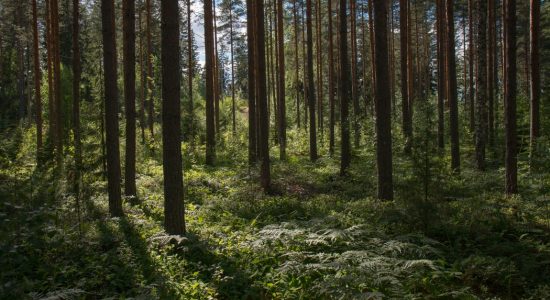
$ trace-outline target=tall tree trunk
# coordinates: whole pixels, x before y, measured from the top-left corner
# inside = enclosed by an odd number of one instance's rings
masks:
[[[108,183],[109,205],[109,209],[111,216],[123,216],[122,206],[120,183],[121,172],[120,167],[119,139],[118,108],[117,66],[116,51],[115,22],[115,12],[113,0],[101,0],[102,27],[103,45],[103,53],[105,97],[105,116],[106,134],[107,166]]]
[[[269,192],[271,183],[270,172],[269,141],[269,127],[268,108],[266,83],[265,60],[265,39],[264,16],[264,5],[263,0],[260,0],[255,2],[255,8],[254,13],[256,18],[255,23],[256,26],[255,31],[257,35],[255,40],[256,56],[255,64],[257,93],[257,100],[259,112],[259,133],[260,131],[259,152],[261,161],[260,174],[260,179],[261,185],[265,192]]]
[[[161,4],[161,36],[162,90],[162,124],[164,188],[164,213],[165,217],[164,228],[168,234],[182,235],[186,233],[184,214],[182,161],[181,146],[180,88],[179,8],[177,0],[163,0]]]
[[[307,95],[309,91],[308,90],[308,84],[307,59],[307,53],[306,46],[307,42],[306,35],[306,17],[305,8],[306,4],[305,1],[302,1],[301,13],[302,25],[302,57],[303,67],[302,65],[303,71],[303,88],[304,110],[304,126],[307,131],[308,125],[308,117],[309,99]]]
[[[412,129],[412,121],[410,113],[409,98],[409,69],[408,60],[410,48],[409,43],[408,5],[408,0],[400,0],[400,38],[401,58],[400,56],[401,64],[401,84],[402,106],[402,124],[405,143],[405,153],[410,153],[411,149]]]
[[[231,65],[231,85],[232,107],[232,129],[233,135],[236,135],[236,110],[235,87],[235,79],[234,72],[235,68],[234,63],[234,45],[233,38],[233,4],[232,0],[230,0],[229,5],[229,14],[230,14],[229,18],[230,34],[230,43]]]
[[[301,91],[300,87],[299,70],[299,58],[298,35],[298,23],[297,0],[293,0],[293,8],[294,30],[294,41],[295,45],[294,49],[295,59],[295,84],[296,100],[295,98],[296,104],[296,116],[297,128],[301,128],[300,115],[300,95]]]
[[[317,152],[317,141],[315,113],[315,92],[313,66],[313,44],[312,21],[312,0],[306,0],[306,6],[307,4],[306,12],[307,50],[307,73],[308,81],[307,90],[308,88],[307,96],[309,107],[309,115],[310,119],[309,122],[310,126],[309,130],[310,144],[310,161],[316,161],[318,157]]]
[[[78,216],[80,216],[80,187],[82,163],[82,151],[80,127],[80,91],[81,69],[80,55],[79,38],[79,0],[73,0],[73,34],[72,38],[73,56],[73,107],[72,115],[73,119],[73,127],[74,153],[75,165],[74,188],[76,199],[76,205]]]
[[[220,64],[218,49],[218,38],[217,34],[218,30],[217,25],[216,0],[212,0],[213,4],[212,8],[213,12],[213,24],[214,64],[214,74],[213,78],[214,94],[215,127],[215,131],[214,138],[216,139],[220,137],[220,101],[222,96],[220,86],[220,69],[219,62]]]
[[[206,60],[205,64],[206,78],[206,165],[214,165],[215,157],[215,111],[214,107],[216,102],[215,97],[216,82],[215,77],[215,63],[214,36],[212,8],[212,0],[206,0],[204,3],[204,16],[205,20],[204,24],[205,28],[205,54]]]
[[[329,47],[328,52],[329,77],[328,81],[329,95],[329,150],[330,157],[334,155],[335,141],[335,102],[334,95],[335,91],[334,84],[334,55],[333,32],[333,27],[332,4],[332,0],[328,0],[327,4],[328,8],[328,33]]]
[[[39,164],[43,146],[42,132],[43,128],[42,113],[41,85],[41,70],[40,65],[39,42],[38,31],[37,8],[36,0],[32,0],[33,34],[33,54],[34,76],[35,100],[35,113],[36,135],[36,159]]]
[[[125,163],[125,195],[131,197],[137,197],[135,177],[136,177],[136,131],[135,90],[135,4],[134,0],[123,0],[122,4],[123,16],[123,50],[124,72],[124,92],[125,102],[126,124],[126,140]]]
[[[143,43],[142,20],[141,15],[142,17],[142,7],[140,7],[138,15],[139,33],[139,53],[140,75],[140,105],[139,112],[141,135],[141,140],[143,145],[145,142],[145,128],[146,124],[145,113],[145,106],[146,84],[147,80],[145,68],[144,58]]]
[[[478,68],[476,74],[476,91],[475,95],[476,109],[476,115],[475,148],[476,166],[478,170],[485,170],[485,159],[487,139],[487,70],[486,66],[487,62],[487,35],[486,31],[487,27],[487,2],[484,0],[478,0],[476,3],[476,11],[477,15],[476,22],[477,33],[476,44],[476,59]]]
[[[460,172],[460,157],[458,109],[456,69],[455,41],[454,18],[454,0],[446,0],[446,26],[447,30],[446,35],[446,40],[447,82],[448,80],[447,91],[450,114],[449,112],[450,128],[451,152],[451,169],[455,172]]]
[[[247,12],[247,31],[248,65],[248,103],[249,109],[248,113],[249,139],[248,149],[249,165],[252,165],[256,163],[258,159],[257,139],[256,98],[256,77],[255,58],[256,54],[255,39],[255,27],[254,22],[255,20],[253,0],[246,0]]]
[[[59,12],[57,0],[52,0],[50,5],[51,13],[51,39],[53,48],[52,50],[53,76],[53,88],[54,94],[53,108],[55,124],[54,129],[54,142],[56,150],[56,159],[58,170],[61,170],[63,161],[63,129],[61,103],[61,87],[60,50],[59,27]]]
[[[488,109],[488,126],[487,130],[488,136],[488,143],[490,147],[494,145],[494,135],[495,127],[494,129],[495,85],[494,71],[495,61],[495,55],[496,51],[495,47],[496,23],[496,19],[495,17],[496,13],[495,0],[488,0],[488,39],[487,43],[488,47],[487,52],[487,87]]]
[[[278,74],[279,78],[278,93],[279,104],[278,102],[279,115],[278,113],[279,121],[279,130],[278,134],[280,150],[280,156],[281,160],[286,159],[286,112],[285,87],[285,66],[284,43],[284,34],[283,11],[283,0],[277,0],[277,16],[278,54],[279,58],[278,60],[279,64],[278,67],[279,71]]]
[[[19,121],[23,122],[26,116],[27,112],[26,110],[27,106],[27,99],[25,96],[25,74],[24,53],[23,36],[17,36],[16,39],[17,68],[17,90],[19,99],[19,103],[18,112]],[[20,30],[24,30],[23,13],[22,1],[17,6],[15,13],[16,17],[16,25]]]
[[[321,0],[316,0],[316,44],[317,52],[316,50],[317,58],[317,81],[318,85],[317,94],[317,101],[318,111],[317,113],[319,130],[321,134],[321,142],[323,142],[324,131],[323,114],[323,76],[323,65],[322,56],[323,52],[322,45],[322,33],[321,29],[322,23],[321,4]]]
[[[45,27],[46,35],[47,59],[48,90],[48,124],[49,122],[48,135],[49,143],[47,146],[48,153],[52,155],[55,145],[55,119],[54,102],[53,71],[53,53],[54,49],[53,42],[52,23],[51,12],[51,0],[46,0],[46,13],[45,11],[46,19],[46,29]]]
[[[534,0],[530,0],[530,53],[531,74],[530,89],[530,152],[532,158],[536,147],[536,141],[540,134],[540,103],[541,85],[540,62],[540,41],[539,43],[540,35],[540,1]]]
[[[388,45],[387,33],[388,9],[387,3],[383,1],[376,1],[373,6],[374,14],[375,38],[375,57],[376,61],[375,70],[376,75],[375,96],[376,124],[377,148],[378,193],[378,198],[384,200],[393,200],[393,194],[392,157],[391,115],[391,100],[389,84]]]
[[[345,175],[349,167],[351,159],[350,131],[349,108],[351,83],[350,78],[350,70],[348,53],[347,30],[347,0],[340,0],[339,17],[338,25],[339,27],[339,77],[340,77],[338,90],[340,99],[341,134],[341,157],[340,174]]]
[[[360,112],[358,95],[357,82],[357,49],[356,18],[357,20],[356,11],[356,0],[350,0],[350,21],[351,55],[351,96],[353,105],[354,115],[353,119],[354,135],[354,147],[359,149],[360,137]]]
[[[444,137],[445,131],[444,120],[445,86],[446,81],[445,76],[445,31],[446,24],[445,17],[445,0],[437,0],[436,4],[437,24],[437,57],[438,67],[437,71],[438,75],[438,112],[438,129],[437,133],[438,139],[438,147],[443,150],[444,147]]]
[[[475,127],[475,100],[474,73],[475,59],[474,52],[475,54],[474,35],[474,7],[473,0],[468,0],[468,17],[469,23],[468,27],[469,35],[469,48],[468,52],[469,70],[468,69],[469,77],[469,89],[468,87],[469,111],[470,131],[474,133]]]
[[[148,88],[148,102],[147,100],[148,108],[148,123],[150,134],[152,140],[154,137],[154,111],[153,88],[153,78],[152,55],[151,28],[151,17],[152,19],[151,10],[151,0],[146,0],[146,27],[147,49],[147,66]]]
[[[375,93],[374,93],[376,82],[376,74],[375,70],[376,66],[374,47],[375,45],[374,28],[373,5],[373,0],[368,1],[369,35],[370,44],[371,66],[371,84],[373,92],[373,100],[371,103],[371,113],[373,113],[373,107],[375,99],[374,100]]]
[[[192,29],[191,6],[191,0],[187,0],[187,25],[188,41],[187,39],[188,47],[188,88],[189,106],[190,126],[189,124],[190,132],[189,131],[190,136],[189,139],[192,147],[194,148],[195,138],[195,127],[194,104],[193,84],[194,74],[193,49],[193,33]]]
[[[505,23],[504,23],[506,35],[506,54],[505,61],[506,67],[504,109],[505,107],[505,142],[506,146],[505,161],[506,178],[505,189],[507,195],[518,193],[517,176],[517,129],[516,100],[517,86],[516,73],[517,69],[516,64],[516,43],[517,39],[516,34],[516,0],[504,0],[505,10]]]

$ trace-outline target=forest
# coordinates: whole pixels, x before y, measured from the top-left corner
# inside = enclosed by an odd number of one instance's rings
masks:
[[[0,299],[550,299],[550,0],[10,0],[0,0]]]

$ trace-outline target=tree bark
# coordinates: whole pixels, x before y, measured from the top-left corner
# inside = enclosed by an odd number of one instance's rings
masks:
[[[194,74],[193,49],[193,33],[192,29],[191,6],[191,0],[187,0],[187,23],[188,41],[187,39],[188,47],[188,86],[189,108],[190,123],[189,128],[190,128],[189,132],[190,136],[189,139],[192,147],[194,147],[195,139],[195,127],[194,104],[193,84]]]
[[[35,101],[35,113],[36,135],[36,159],[39,164],[41,159],[40,159],[42,151],[43,145],[43,131],[42,110],[41,87],[41,73],[40,62],[39,45],[37,11],[37,0],[32,0],[33,34],[33,53],[34,75]]]
[[[446,0],[446,25],[447,29],[446,36],[446,45],[447,77],[448,82],[447,86],[447,90],[449,105],[449,110],[451,150],[451,169],[455,172],[460,172],[460,156],[459,133],[458,106],[457,91],[456,66],[455,43],[454,16],[454,0]]]
[[[214,107],[215,101],[215,88],[216,90],[215,81],[215,63],[214,38],[213,18],[212,11],[212,0],[204,0],[205,34],[205,56],[206,60],[205,64],[206,76],[206,165],[214,165],[215,157],[215,112]]]
[[[81,70],[79,38],[79,0],[73,0],[73,34],[72,38],[73,56],[73,109],[72,111],[74,151],[75,166],[74,187],[76,198],[77,212],[80,213],[80,187],[82,163],[82,149],[80,127],[80,92]]]
[[[124,91],[126,119],[126,140],[125,163],[125,195],[133,198],[135,203],[135,198],[137,194],[135,178],[136,176],[136,129],[135,90],[135,4],[134,0],[123,0],[122,4],[123,18],[123,52],[124,74]]]
[[[340,0],[339,23],[339,63],[340,67],[339,82],[339,86],[338,90],[340,99],[341,134],[341,154],[340,175],[346,175],[351,159],[350,131],[349,108],[351,83],[350,78],[350,70],[348,52],[347,29],[347,0]]]
[[[487,81],[487,35],[486,31],[487,27],[487,0],[478,0],[476,3],[476,26],[477,30],[476,41],[476,59],[477,63],[475,100],[476,104],[476,120],[475,143],[476,168],[479,170],[485,170],[485,162],[487,138]]]
[[[253,0],[246,0],[247,12],[247,24],[248,70],[248,104],[249,108],[248,115],[248,124],[249,136],[248,153],[249,165],[254,165],[258,160],[257,137],[256,102],[256,83],[255,85],[256,77],[255,59],[256,53],[255,48],[255,27],[254,23],[255,19],[254,11]]]
[[[285,83],[285,66],[284,43],[284,34],[283,11],[283,0],[277,0],[277,20],[278,52],[279,59],[278,60],[279,63],[278,68],[279,83],[278,88],[278,97],[279,101],[278,106],[279,111],[278,115],[279,119],[279,130],[278,134],[280,150],[280,159],[285,161],[286,157],[286,145],[287,141],[286,136],[286,128],[287,124],[286,117]]]
[[[516,34],[516,0],[505,0],[505,27],[506,37],[505,41],[506,52],[505,63],[506,67],[504,108],[505,122],[505,142],[506,146],[505,157],[505,177],[506,179],[505,188],[507,196],[518,192],[517,177],[517,154],[518,150],[517,143],[517,129],[516,100],[517,86],[516,73],[517,69],[516,64],[516,43],[517,39]]]
[[[400,56],[401,64],[401,84],[402,106],[402,121],[403,133],[405,141],[405,147],[404,149],[405,153],[410,153],[411,149],[412,129],[412,121],[410,113],[409,98],[409,69],[408,60],[410,48],[409,43],[408,5],[408,0],[400,0],[400,38],[401,58]]]
[[[354,147],[359,149],[360,138],[361,134],[360,133],[360,112],[358,95],[357,82],[357,45],[356,22],[357,17],[356,14],[356,0],[350,0],[350,21],[351,53],[351,96],[353,105],[354,115],[353,119],[354,135]]]
[[[328,57],[329,73],[328,73],[329,105],[329,155],[332,156],[334,155],[335,141],[335,102],[334,95],[335,91],[334,84],[334,54],[333,31],[333,23],[332,4],[332,0],[328,0],[327,4],[328,16],[328,38],[329,42]]]
[[[151,28],[151,17],[152,19],[151,11],[151,0],[146,0],[146,28],[147,50],[147,71],[148,93],[148,99],[147,103],[148,113],[148,124],[151,137],[152,141],[154,138],[154,111],[153,88],[153,78],[152,55]]]
[[[167,233],[177,235],[182,235],[186,232],[184,216],[181,138],[180,93],[180,60],[179,31],[179,9],[177,0],[162,0],[161,5],[161,38],[162,88],[162,122],[164,186],[164,213],[165,217],[164,226]]]
[[[120,182],[121,173],[120,168],[119,137],[118,108],[117,66],[116,51],[115,22],[114,0],[101,0],[102,27],[103,45],[103,53],[105,97],[105,112],[107,163],[108,191],[109,197],[109,210],[112,217],[123,216],[121,197]]]
[[[530,0],[530,58],[531,70],[530,93],[530,152],[532,158],[536,148],[536,141],[540,134],[540,103],[541,85],[540,62],[540,1],[536,0]]]
[[[307,71],[308,83],[307,90],[308,88],[307,96],[309,107],[309,122],[310,126],[309,130],[310,146],[310,161],[316,161],[318,157],[317,150],[317,141],[315,113],[315,108],[316,104],[315,97],[314,74],[313,69],[313,43],[312,20],[312,0],[306,0],[306,12],[307,50]]]
[[[436,4],[437,24],[437,57],[438,67],[437,71],[438,75],[438,84],[437,89],[438,97],[437,101],[438,113],[438,129],[437,133],[438,139],[438,146],[440,149],[444,149],[444,133],[445,128],[444,124],[445,96],[446,91],[445,86],[446,82],[445,73],[445,29],[446,25],[445,16],[445,0],[437,0]]]
[[[388,5],[383,1],[377,1],[373,3],[375,34],[375,57],[376,61],[375,70],[376,75],[375,96],[377,155],[378,191],[378,198],[382,200],[393,200],[392,152],[391,119],[391,101],[388,65],[388,41],[387,37]]]

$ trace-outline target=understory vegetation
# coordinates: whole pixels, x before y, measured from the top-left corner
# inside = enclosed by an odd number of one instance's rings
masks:
[[[39,167],[28,163],[35,154],[31,147],[34,133],[31,129],[14,128],[5,131],[1,144],[0,205],[0,299],[174,299],[479,299],[544,299],[550,294],[550,174],[541,170],[529,170],[528,165],[520,161],[520,195],[506,198],[502,192],[504,172],[493,160],[500,155],[497,149],[488,160],[489,169],[482,174],[468,165],[473,149],[464,150],[465,165],[460,175],[454,175],[444,167],[450,158],[445,155],[422,155],[428,148],[418,146],[411,157],[396,152],[394,163],[396,201],[377,201],[373,142],[366,140],[364,149],[355,153],[348,177],[338,177],[339,161],[325,155],[315,163],[308,161],[306,132],[290,131],[289,159],[283,163],[273,154],[273,192],[267,196],[256,183],[257,171],[249,167],[243,151],[245,135],[226,139],[215,168],[203,166],[200,151],[184,145],[186,220],[189,233],[185,236],[168,236],[163,231],[162,161],[158,142],[138,146],[137,182],[140,204],[132,206],[127,198],[124,202],[125,218],[109,218],[100,148],[91,135],[87,144],[82,196],[77,202],[70,186],[71,166],[68,161],[62,179],[58,181],[52,163]],[[549,166],[548,155],[543,156],[538,166]]]

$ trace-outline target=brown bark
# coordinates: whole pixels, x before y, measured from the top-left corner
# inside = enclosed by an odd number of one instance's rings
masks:
[[[329,70],[328,74],[329,112],[329,155],[332,156],[334,155],[335,141],[335,102],[334,95],[335,91],[334,84],[334,54],[333,31],[333,21],[332,4],[332,0],[328,0],[327,4],[328,16],[328,39],[329,43],[328,56],[328,60]]]
[[[446,25],[445,16],[445,0],[437,0],[436,4],[437,24],[437,57],[438,67],[437,71],[438,75],[438,84],[437,88],[438,98],[437,102],[438,112],[438,129],[437,133],[438,141],[438,147],[443,150],[444,146],[444,119],[445,87],[446,80],[445,79],[445,30]]]
[[[32,25],[33,29],[33,54],[34,76],[35,100],[35,113],[36,135],[36,142],[37,162],[40,162],[40,158],[42,150],[43,145],[42,132],[43,128],[42,113],[41,85],[41,72],[40,63],[39,44],[38,31],[37,8],[36,0],[32,0],[32,13],[33,21]]]
[[[495,0],[488,0],[488,20],[487,63],[487,87],[488,109],[488,126],[487,130],[488,138],[488,145],[491,146],[494,144],[494,135],[495,127],[494,129],[495,87],[494,69],[496,58],[495,54],[496,52],[495,46],[496,24],[496,19],[495,17],[496,13]]]
[[[179,34],[179,9],[177,0],[162,0],[161,5],[161,38],[162,90],[162,126],[164,189],[164,228],[168,234],[182,235],[186,232],[184,215],[181,137],[180,94],[180,57]]]
[[[408,0],[400,0],[400,38],[401,58],[400,56],[401,64],[401,84],[402,106],[402,124],[405,143],[405,153],[410,153],[411,149],[412,129],[412,119],[410,114],[409,89],[409,67],[408,60],[410,48],[409,43],[408,5]]]
[[[517,84],[516,73],[517,69],[516,64],[516,46],[517,42],[516,31],[516,0],[504,0],[505,12],[505,21],[504,23],[506,35],[505,43],[506,53],[505,61],[506,69],[505,85],[506,87],[504,100],[505,132],[505,142],[506,146],[505,157],[505,190],[507,195],[518,193],[517,176],[517,154],[518,150],[517,143],[517,123],[516,106]]]
[[[151,137],[151,139],[154,139],[154,117],[153,82],[153,77],[152,54],[151,27],[151,17],[152,19],[151,10],[151,0],[146,0],[146,23],[147,55],[147,67],[148,97],[147,103],[148,115],[148,125]]]
[[[338,25],[339,29],[339,85],[338,89],[340,101],[341,133],[341,155],[340,174],[345,175],[349,167],[351,158],[350,143],[350,135],[349,104],[351,96],[350,93],[351,84],[350,77],[350,70],[348,53],[347,30],[347,0],[340,0],[339,19]]]
[[[388,6],[384,1],[376,1],[373,6],[375,33],[375,57],[376,61],[375,70],[376,75],[375,96],[377,155],[378,193],[378,198],[384,200],[393,200],[392,152],[391,119],[391,100],[389,83],[388,46],[387,32]]]
[[[80,92],[81,70],[79,38],[79,0],[73,0],[73,34],[72,38],[73,56],[73,99],[72,122],[74,149],[75,168],[74,187],[76,198],[77,212],[80,213],[80,187],[82,163],[82,149],[80,127]]]
[[[284,35],[283,12],[283,0],[277,0],[277,18],[278,62],[279,62],[278,69],[279,82],[278,89],[278,97],[279,101],[278,106],[279,111],[278,115],[279,119],[278,128],[279,126],[278,134],[280,150],[280,156],[281,160],[286,159],[286,111],[285,88],[285,66],[284,43]]]
[[[459,133],[458,106],[457,91],[456,66],[455,43],[454,18],[454,0],[446,0],[446,29],[447,27],[446,36],[446,58],[447,64],[446,68],[447,72],[447,91],[449,106],[450,133],[451,147],[451,169],[455,172],[460,172],[460,156]]]
[[[255,30],[254,19],[255,21],[253,0],[246,0],[247,12],[247,25],[248,71],[248,103],[249,109],[248,113],[249,139],[248,149],[249,165],[252,165],[256,163],[258,159],[257,138],[256,99],[256,87],[255,83],[256,79],[255,58],[256,54],[255,51]]]
[[[530,60],[531,70],[530,93],[530,143],[531,155],[532,157],[536,147],[536,141],[540,134],[540,103],[541,85],[540,62],[540,1],[534,0],[530,0]]]
[[[126,127],[125,173],[125,195],[134,198],[137,196],[136,184],[135,180],[136,174],[136,129],[135,90],[135,4],[134,0],[123,0],[122,4],[123,20],[123,52],[124,74],[124,95],[125,99]]]
[[[114,0],[101,0],[101,6],[102,22],[103,52],[105,99],[106,149],[107,163],[108,191],[109,199],[109,209],[111,216],[119,216],[123,215],[122,206],[120,184],[121,173],[120,168],[119,138],[118,107],[117,67],[116,50],[115,23]]]
[[[477,0],[475,9],[476,11],[476,26],[477,32],[476,37],[476,63],[478,67],[476,74],[476,91],[475,95],[476,109],[475,151],[476,163],[476,168],[479,170],[485,170],[485,158],[486,154],[488,113],[487,104],[487,70],[486,66],[487,62],[487,35],[486,31],[487,27],[487,4],[486,0]]]
[[[189,129],[189,136],[190,135],[189,139],[192,147],[194,148],[195,138],[195,127],[194,104],[193,84],[194,74],[193,49],[193,33],[192,29],[191,6],[191,0],[187,0],[187,28],[188,38],[187,42],[188,50],[188,87],[189,109],[190,122]]]
[[[214,47],[214,34],[212,8],[212,0],[206,0],[204,3],[204,16],[205,20],[204,24],[205,28],[205,55],[206,63],[205,61],[206,79],[206,165],[213,165],[215,160],[215,110],[214,105],[216,101],[215,96],[216,83],[215,76],[215,59],[216,59]]]
[[[317,150],[317,142],[316,123],[315,116],[316,118],[315,109],[316,104],[315,97],[314,75],[313,68],[313,41],[312,18],[312,0],[306,0],[306,22],[307,40],[306,44],[307,48],[307,75],[308,79],[307,90],[308,88],[307,96],[309,107],[309,121],[310,129],[309,127],[310,159],[312,161],[316,161],[318,157]]]
[[[353,116],[354,138],[354,147],[357,148],[359,147],[360,139],[360,112],[358,95],[357,84],[357,44],[356,21],[357,18],[356,13],[356,0],[350,0],[350,21],[351,57],[351,97],[353,105],[354,114]]]

